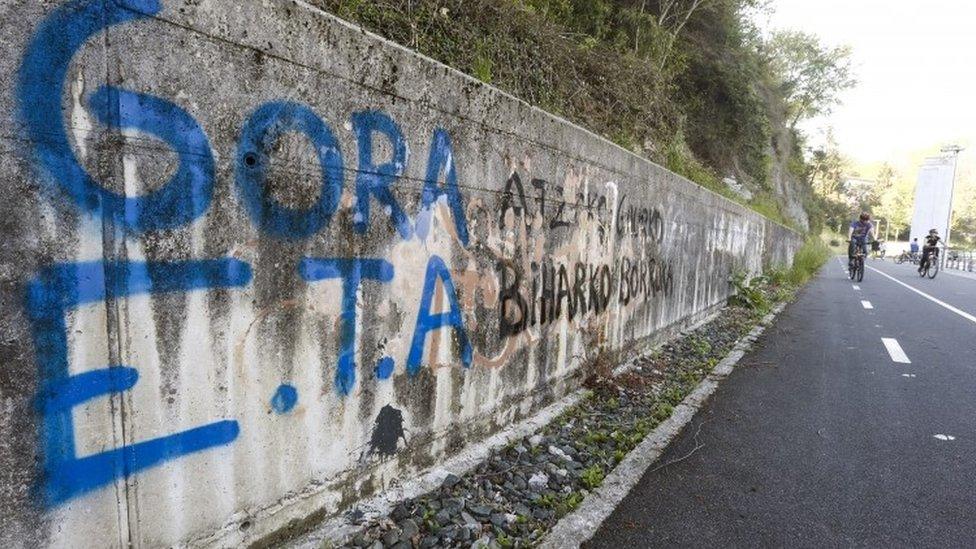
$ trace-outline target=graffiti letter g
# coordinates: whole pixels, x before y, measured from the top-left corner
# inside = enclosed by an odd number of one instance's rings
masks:
[[[214,162],[207,137],[196,121],[178,106],[162,99],[109,86],[100,87],[88,99],[88,107],[100,122],[112,128],[137,130],[154,135],[175,150],[179,158],[179,168],[165,185],[144,195],[129,197],[105,188],[92,178],[74,155],[62,119],[61,98],[71,59],[90,37],[111,26],[153,15],[161,9],[158,0],[72,0],[56,9],[38,28],[28,47],[19,69],[17,88],[18,113],[39,166],[46,176],[63,190],[83,210],[93,215],[111,217],[130,233],[140,234],[149,231],[174,228],[188,223],[206,211],[211,200],[214,174]]]

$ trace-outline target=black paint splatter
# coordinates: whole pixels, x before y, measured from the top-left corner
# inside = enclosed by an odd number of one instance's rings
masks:
[[[396,454],[398,442],[402,438],[406,444],[405,432],[403,426],[403,416],[401,411],[386,404],[381,410],[375,421],[370,442],[369,453],[384,456],[392,456]]]

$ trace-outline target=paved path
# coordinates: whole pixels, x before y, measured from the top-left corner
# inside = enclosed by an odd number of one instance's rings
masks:
[[[663,546],[976,546],[976,280],[940,274],[935,280],[919,279],[912,266],[872,260],[858,289],[847,279],[840,261],[831,260],[770,328],[694,420],[663,455],[660,464],[684,458],[655,472],[648,472],[586,546],[612,548]]]

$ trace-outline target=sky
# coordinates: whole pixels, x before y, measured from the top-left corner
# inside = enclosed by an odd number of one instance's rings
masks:
[[[760,17],[760,24],[768,29],[789,28],[807,31],[817,35],[828,45],[849,45],[853,51],[854,72],[859,82],[857,87],[842,95],[843,103],[826,119],[813,120],[802,127],[813,143],[821,140],[826,127],[831,127],[843,153],[857,163],[889,162],[900,165],[923,149],[936,153],[941,145],[956,142],[970,147],[967,152],[976,158],[976,0],[773,0],[771,14]]]

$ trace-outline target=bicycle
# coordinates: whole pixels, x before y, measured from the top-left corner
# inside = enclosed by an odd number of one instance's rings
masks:
[[[925,278],[927,275],[929,279],[934,279],[939,271],[940,267],[939,256],[939,249],[933,249],[926,259],[922,260],[919,269],[920,277]]]
[[[908,262],[914,265],[918,263],[918,254],[906,251],[897,257],[896,261],[898,264],[902,264]]]
[[[863,280],[864,272],[864,259],[865,255],[861,246],[856,246],[856,250],[850,263],[849,274],[850,280],[860,282]]]

